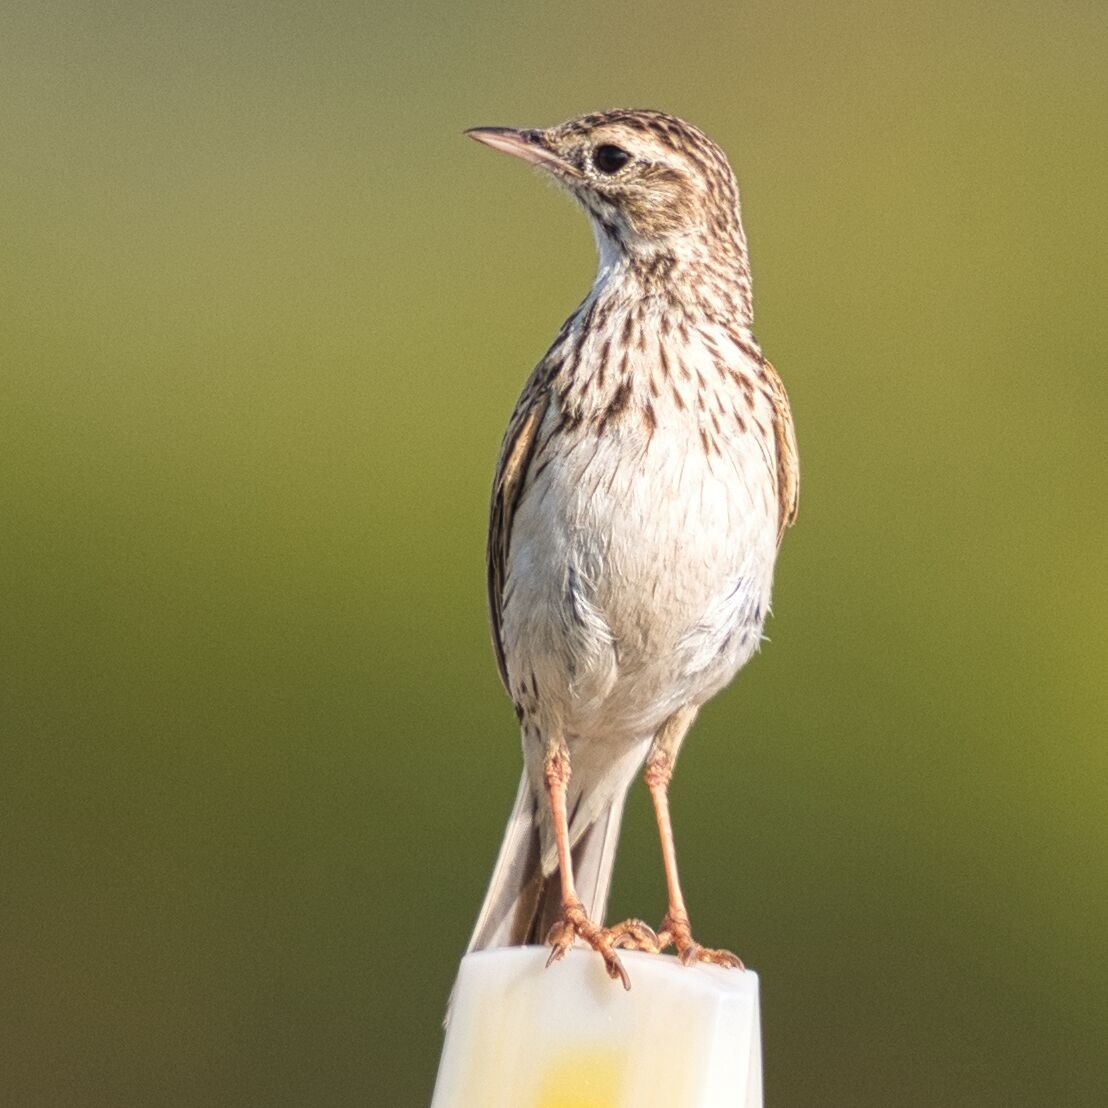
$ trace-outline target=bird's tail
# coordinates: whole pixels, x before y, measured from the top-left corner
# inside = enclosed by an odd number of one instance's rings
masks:
[[[537,802],[524,771],[486,897],[467,951],[507,946],[544,944],[551,926],[558,920],[561,904],[560,871],[556,864],[552,872],[544,874]],[[570,825],[575,884],[588,918],[600,922],[604,920],[626,791],[621,788],[585,828]]]

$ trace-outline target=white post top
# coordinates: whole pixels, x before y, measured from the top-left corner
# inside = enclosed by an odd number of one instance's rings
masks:
[[[758,979],[754,972],[706,965],[683,967],[675,957],[620,951],[632,983],[629,992],[607,977],[600,956],[580,944],[547,970],[548,947],[515,947],[476,952],[463,958],[455,987],[432,1108],[737,1108],[763,1108]]]

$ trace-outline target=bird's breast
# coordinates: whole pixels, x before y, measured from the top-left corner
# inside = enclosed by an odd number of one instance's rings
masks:
[[[688,374],[674,368],[681,360],[672,356],[653,381],[643,372],[609,382],[609,400],[592,396],[593,407],[583,415],[556,396],[540,432],[533,473],[514,519],[508,560],[502,630],[509,672],[538,684],[546,699],[556,701],[568,727],[653,730],[675,707],[712,696],[756,648],[768,603],[776,545],[776,505],[772,445],[759,430],[769,417],[748,404],[741,388],[686,352],[682,356]],[[611,410],[621,387],[626,395]]]

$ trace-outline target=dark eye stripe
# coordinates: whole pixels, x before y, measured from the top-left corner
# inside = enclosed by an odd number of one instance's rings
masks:
[[[609,144],[605,144],[598,147],[593,154],[593,162],[597,170],[605,174],[614,174],[630,160],[630,153],[617,146]]]

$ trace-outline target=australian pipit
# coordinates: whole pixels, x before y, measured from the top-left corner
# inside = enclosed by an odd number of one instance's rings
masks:
[[[521,726],[525,768],[495,870],[469,949],[549,941],[556,961],[579,936],[603,956],[609,975],[629,984],[617,948],[659,950],[673,944],[682,961],[742,965],[734,955],[695,943],[678,878],[666,791],[681,744],[701,705],[726,685],[757,648],[769,605],[774,562],[783,530],[797,514],[797,451],[786,392],[752,334],[751,276],[735,178],[722,151],[697,128],[656,110],[618,110],[584,116],[546,130],[473,129],[471,137],[542,168],[582,204],[600,249],[597,279],[530,376],[511,416],[495,476],[488,544],[488,585],[495,656]],[[607,928],[603,921],[626,791],[643,763],[659,826],[669,906],[657,934],[638,919]]]

